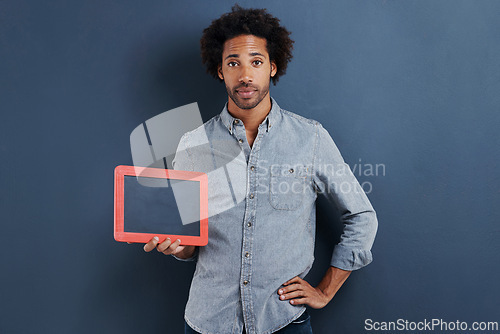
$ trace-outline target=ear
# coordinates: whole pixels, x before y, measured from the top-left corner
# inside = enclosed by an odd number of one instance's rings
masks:
[[[218,71],[218,76],[221,80],[225,80],[224,79],[222,72],[222,67],[220,63],[218,66],[217,73]]]
[[[271,77],[274,77],[277,72],[277,67],[275,62],[273,61],[271,61]]]

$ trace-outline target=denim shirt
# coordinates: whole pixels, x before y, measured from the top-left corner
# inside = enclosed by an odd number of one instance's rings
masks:
[[[284,282],[296,276],[303,278],[309,272],[314,260],[315,228],[315,201],[318,194],[325,195],[339,210],[344,227],[340,242],[335,246],[331,259],[331,265],[346,270],[356,270],[372,262],[371,249],[377,229],[376,214],[366,195],[342,157],[330,135],[320,123],[280,108],[272,97],[272,108],[258,128],[258,133],[251,148],[248,143],[243,122],[229,115],[226,104],[221,113],[181,138],[173,163],[174,169],[204,172],[208,174],[209,218],[209,240],[206,246],[198,247],[190,260],[197,261],[185,311],[185,320],[194,329],[202,333],[242,333],[244,325],[248,334],[273,333],[298,318],[306,310],[304,305],[292,305],[287,301],[281,301],[277,292]]]

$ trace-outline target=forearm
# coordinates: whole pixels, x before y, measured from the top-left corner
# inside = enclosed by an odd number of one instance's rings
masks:
[[[321,290],[329,302],[334,296],[340,288],[350,275],[351,271],[348,271],[331,266],[330,266],[326,272],[323,278],[317,287],[320,291]]]

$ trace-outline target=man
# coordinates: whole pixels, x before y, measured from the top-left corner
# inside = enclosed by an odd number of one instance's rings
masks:
[[[181,138],[174,162],[174,169],[208,172],[209,178],[209,242],[205,247],[181,246],[181,240],[159,242],[156,237],[144,246],[145,251],[157,250],[182,260],[196,260],[197,264],[185,312],[186,333],[313,333],[305,307],[322,308],[331,300],[352,271],[372,262],[371,250],[377,227],[376,215],[365,194],[345,163],[329,134],[318,122],[281,109],[269,93],[270,79],[275,85],[291,58],[292,41],[287,30],[279,25],[279,21],[264,10],[243,9],[235,4],[231,12],[214,21],[204,32],[201,42],[203,60],[210,74],[224,82],[228,95],[228,101],[221,113]],[[315,288],[303,279],[313,264],[315,229],[315,202],[318,192],[328,197],[339,209],[344,228],[340,243],[335,247],[330,266],[319,285]],[[227,158],[228,152],[236,152],[223,169],[216,161]],[[222,192],[223,187],[230,187],[231,195]],[[218,168],[222,173],[211,173]]]

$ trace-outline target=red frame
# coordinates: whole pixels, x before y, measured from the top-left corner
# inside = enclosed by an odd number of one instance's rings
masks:
[[[162,243],[168,236],[172,240],[181,239],[181,245],[190,245],[203,246],[208,243],[208,181],[207,174],[199,172],[184,171],[167,169],[120,165],[115,168],[114,177],[115,175],[114,204],[114,237],[116,241],[125,242],[148,243],[154,236],[158,236]],[[142,233],[124,232],[124,175],[131,176],[162,178],[184,180],[196,181],[200,182],[200,236],[172,235],[162,234]]]

